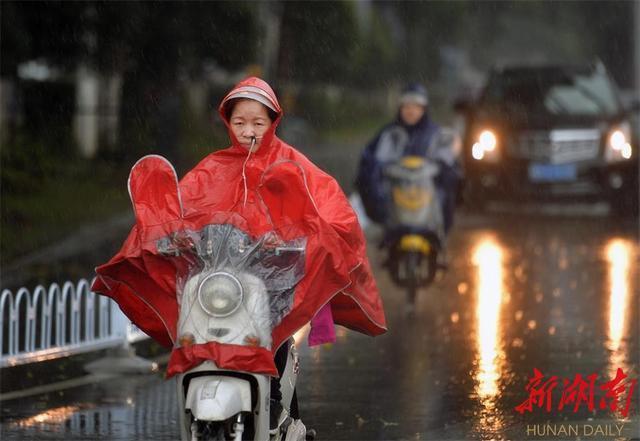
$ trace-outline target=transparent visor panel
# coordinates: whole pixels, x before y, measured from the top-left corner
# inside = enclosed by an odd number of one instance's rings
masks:
[[[259,237],[252,237],[231,223],[213,223],[198,231],[183,231],[162,239],[157,243],[158,251],[163,254],[180,256],[177,281],[179,316],[176,344],[181,346],[211,342],[259,347],[271,349],[271,332],[293,308],[295,286],[304,277],[306,237],[284,241],[274,231]]]

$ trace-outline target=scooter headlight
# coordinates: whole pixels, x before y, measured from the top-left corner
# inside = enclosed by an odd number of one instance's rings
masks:
[[[243,289],[239,280],[231,274],[224,272],[216,272],[206,277],[200,284],[198,290],[198,299],[201,306],[209,315],[216,317],[225,317],[234,313],[240,306],[243,300]]]

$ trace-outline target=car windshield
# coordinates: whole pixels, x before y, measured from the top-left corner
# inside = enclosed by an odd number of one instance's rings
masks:
[[[531,114],[546,115],[594,116],[598,115],[611,116],[616,114],[621,110],[614,86],[606,74],[598,69],[543,68],[545,69],[512,69],[499,74],[492,75],[481,101],[482,106],[486,108],[497,108],[508,111],[522,111]]]

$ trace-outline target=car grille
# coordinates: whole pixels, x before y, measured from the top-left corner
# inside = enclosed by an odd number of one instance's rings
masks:
[[[513,157],[555,164],[567,163],[593,159],[598,156],[601,136],[600,131],[596,129],[573,129],[569,130],[561,130],[526,132],[518,136],[514,143],[510,143],[510,152]]]

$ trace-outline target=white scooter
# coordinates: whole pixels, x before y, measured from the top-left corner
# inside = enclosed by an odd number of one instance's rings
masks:
[[[272,331],[292,309],[296,285],[304,277],[306,238],[302,237],[285,242],[273,231],[256,238],[248,234],[247,221],[233,213],[212,213],[208,224],[195,231],[185,229],[183,221],[184,215],[176,173],[171,164],[162,157],[150,155],[135,163],[129,178],[129,191],[134,208],[138,228],[164,232],[164,236],[153,240],[154,253],[160,254],[176,266],[176,296],[179,307],[174,352],[168,368],[176,367],[177,389],[181,437],[182,441],[211,440],[303,441],[314,436],[297,417],[297,403],[294,393],[299,366],[297,352],[290,340],[285,369],[280,379],[282,412],[277,429],[270,433],[271,376],[256,372],[273,372]],[[175,354],[187,357],[186,363],[172,361]],[[239,366],[238,370],[222,369],[212,361],[228,366]],[[190,358],[197,351],[205,355]],[[257,362],[263,363],[252,372]]]
[[[175,246],[175,238],[166,238],[158,243],[158,250],[165,255],[184,253],[178,249],[188,243],[192,257],[197,257],[197,263],[184,282],[180,299],[180,311],[178,325],[178,340],[180,345],[201,344],[211,342],[267,348],[271,348],[271,331],[279,313],[285,315],[291,301],[289,293],[301,277],[304,266],[304,247],[297,243],[278,246],[264,245],[272,239],[264,237],[252,242],[241,230],[229,224],[213,224],[180,240],[181,245]],[[271,376],[221,369],[212,361],[206,361],[194,368],[177,376],[177,391],[180,420],[181,439],[185,441],[206,440],[239,440],[303,441],[309,434],[301,420],[292,418],[292,405],[299,366],[298,355],[292,338],[286,364],[281,380],[282,404],[286,417],[275,433],[269,433]],[[279,295],[273,297],[274,286]]]

